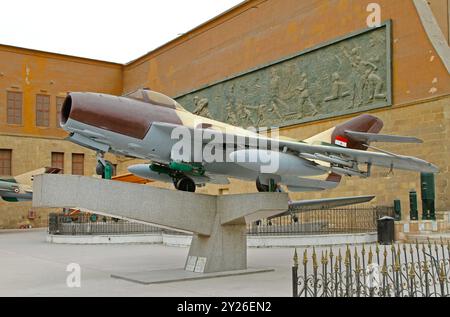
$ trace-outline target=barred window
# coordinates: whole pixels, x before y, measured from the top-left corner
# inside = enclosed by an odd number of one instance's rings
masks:
[[[52,152],[51,157],[51,167],[57,168],[61,169],[61,174],[65,173],[64,172],[64,153],[60,152]]]
[[[19,125],[22,124],[22,93],[20,92],[12,92],[8,91],[7,94],[7,123],[10,124],[15,124]]]
[[[60,115],[63,103],[64,103],[65,99],[64,97],[56,97],[56,127],[58,128],[61,126],[59,125],[60,119]]]
[[[0,149],[0,175],[3,176],[10,176],[12,175],[11,166],[12,154],[12,150],[8,149]]]
[[[84,154],[72,154],[72,174],[75,175],[84,175]]]
[[[46,95],[40,95],[39,93],[36,97],[36,126],[43,127],[49,127],[49,120],[50,100],[50,96]]]

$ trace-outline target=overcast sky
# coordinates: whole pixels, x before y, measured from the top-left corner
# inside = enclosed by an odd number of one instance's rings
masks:
[[[126,63],[137,58],[169,41],[238,4],[244,0],[11,0],[2,2],[0,20],[0,43],[41,50],[85,57],[122,63]]]

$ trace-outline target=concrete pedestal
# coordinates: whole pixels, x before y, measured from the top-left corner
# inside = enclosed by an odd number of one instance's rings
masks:
[[[273,269],[266,269],[248,268],[250,269],[229,271],[210,273],[198,273],[186,271],[185,269],[163,270],[156,270],[152,271],[131,273],[115,274],[111,275],[112,278],[124,280],[134,283],[146,285],[155,284],[161,284],[177,282],[189,281],[207,279],[254,274],[261,273],[266,273],[274,271]]]
[[[199,273],[211,273],[247,270],[247,254],[246,223],[270,217],[285,212],[288,208],[288,195],[284,193],[261,193],[237,195],[215,196],[175,191],[147,186],[80,176],[60,175],[47,174],[36,176],[34,180],[33,207],[42,208],[77,208],[103,215],[111,216],[132,221],[136,221],[193,233],[194,235],[188,258],[185,264],[185,271]]]

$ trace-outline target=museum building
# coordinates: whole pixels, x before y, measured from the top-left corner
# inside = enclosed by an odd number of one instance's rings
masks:
[[[125,65],[4,45],[0,45],[0,176],[13,176],[45,166],[59,167],[67,174],[94,175],[96,163],[95,153],[64,140],[68,134],[59,127],[58,115],[67,92],[84,91],[123,95],[141,88],[149,88],[173,97],[190,111],[214,119],[246,127],[280,127],[282,135],[301,140],[328,129],[362,112],[370,113],[384,120],[383,134],[413,135],[424,140],[424,144],[381,145],[384,150],[425,159],[437,165],[441,170],[436,179],[436,208],[441,211],[450,210],[449,184],[450,180],[450,49],[450,0],[378,0],[382,23],[375,25],[368,24],[372,0],[339,0],[327,1],[305,0],[248,0],[166,44]],[[376,168],[371,179],[345,178],[338,189],[317,193],[292,194],[291,199],[307,199],[371,194],[376,195],[375,205],[392,205],[395,199],[400,199],[404,207],[408,206],[408,194],[411,189],[420,190],[420,176],[415,173],[397,171],[393,174],[386,170]],[[16,228],[25,222],[35,227],[47,225],[47,214],[41,210],[34,213],[30,203],[0,203],[0,228]],[[255,191],[255,184],[232,180],[230,185],[209,185],[199,191],[212,194],[229,194]],[[118,174],[127,173],[127,167],[137,161],[108,155]]]

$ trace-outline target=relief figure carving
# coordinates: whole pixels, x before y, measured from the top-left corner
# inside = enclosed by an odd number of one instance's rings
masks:
[[[207,98],[203,98],[201,99],[197,96],[195,96],[193,102],[194,100],[194,104],[195,108],[193,112],[193,113],[202,117],[209,118],[211,118],[211,115],[208,108],[209,104],[209,100]]]
[[[233,125],[262,127],[263,126],[283,126],[365,110],[390,105],[392,91],[388,88],[391,83],[390,71],[391,63],[389,51],[390,32],[387,24],[379,28],[370,29],[323,46],[271,64],[236,76],[186,94],[176,98],[179,103],[192,112],[201,116],[224,121]]]
[[[378,67],[373,63],[379,59],[379,57],[375,57],[370,61],[363,60],[361,56],[360,47],[354,47],[350,53],[344,49],[344,55],[350,60],[351,64],[355,71],[354,72],[356,79],[354,82],[354,98],[353,107],[371,103],[375,99],[385,99],[387,95],[383,92],[384,82],[381,77],[376,74]]]
[[[230,103],[228,103],[226,107],[226,117],[224,121],[225,122],[226,122],[233,125],[238,125],[239,123],[235,113],[233,109],[232,108],[232,104]]]
[[[367,64],[371,64],[367,66],[372,66],[372,68],[371,69],[367,69],[365,75],[364,87],[366,87],[368,91],[368,97],[371,102],[375,99],[385,99],[386,95],[383,91],[384,82],[383,81],[380,76],[376,75],[377,67],[373,64],[369,63]]]
[[[335,100],[349,96],[350,96],[350,91],[346,90],[347,86],[347,83],[341,80],[340,74],[336,72],[331,75],[332,82],[331,95],[325,98],[324,102],[329,102]]]
[[[310,95],[308,88],[308,81],[306,73],[302,73],[301,76],[301,81],[299,86],[295,88],[295,90],[297,94],[298,100],[298,104],[300,111],[299,116],[300,114],[300,118],[317,115],[318,111],[317,111],[316,107],[312,101]]]

